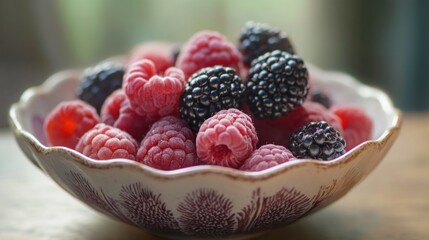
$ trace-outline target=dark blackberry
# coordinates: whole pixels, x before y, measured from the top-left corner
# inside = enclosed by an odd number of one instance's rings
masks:
[[[181,96],[179,109],[181,118],[185,120],[193,131],[197,132],[203,122],[217,112],[223,109],[236,108],[241,108],[241,101],[244,96],[245,90],[245,86],[234,69],[229,67],[216,66],[204,68],[193,74],[187,83],[184,91]]]
[[[311,101],[318,103],[322,105],[328,109],[332,106],[332,102],[331,99],[328,94],[319,89],[312,89],[311,92]]]
[[[105,100],[111,93],[117,89],[121,88],[124,74],[125,70],[123,66],[114,63],[106,62],[107,63],[102,63],[94,67],[90,68],[85,71],[82,76],[81,82],[77,90],[77,97],[93,106],[99,114],[103,103]]]
[[[251,22],[247,22],[240,35],[239,40],[239,50],[242,54],[243,58],[243,62],[246,66],[250,66],[253,60],[267,52],[278,50],[289,52],[290,54],[294,54],[295,52],[290,41],[288,37],[285,33],[274,28],[266,24]]]
[[[302,59],[297,56],[283,51],[276,50],[264,54],[253,61],[248,73],[247,88],[247,94],[248,104],[255,117],[259,119],[271,118],[272,119],[277,118],[293,110],[304,102],[308,93],[308,71]]]
[[[312,122],[304,126],[299,130],[291,135],[289,142],[289,150],[291,150],[294,156],[301,159],[309,158],[314,159],[325,160],[331,160],[337,158],[345,153],[345,149],[346,143],[345,141],[338,131],[337,131],[326,122],[323,121],[319,122]]]

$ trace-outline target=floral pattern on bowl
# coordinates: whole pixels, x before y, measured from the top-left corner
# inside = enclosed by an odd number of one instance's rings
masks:
[[[66,191],[92,208],[109,216],[159,235],[172,238],[214,238],[218,237],[247,238],[276,227],[284,226],[321,209],[336,201],[371,173],[381,161],[397,137],[402,121],[401,114],[382,91],[366,86],[349,76],[341,73],[323,71],[314,67],[310,67],[310,73],[313,81],[332,92],[334,102],[351,103],[358,105],[365,109],[374,121],[374,132],[372,140],[364,142],[336,160],[326,162],[313,160],[292,161],[260,172],[248,172],[216,166],[197,166],[171,171],[158,170],[130,160],[120,159],[101,161],[92,160],[73,150],[62,147],[49,147],[43,131],[43,119],[58,102],[75,98],[74,91],[79,83],[80,71],[65,71],[52,76],[43,85],[29,89],[22,96],[19,102],[11,106],[9,120],[18,144],[27,157]]]

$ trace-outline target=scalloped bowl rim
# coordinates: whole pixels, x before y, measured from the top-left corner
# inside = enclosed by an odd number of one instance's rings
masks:
[[[332,79],[336,79],[341,78],[341,82],[350,87],[354,88],[360,96],[374,96],[380,102],[383,109],[386,113],[394,115],[390,125],[378,138],[366,141],[355,147],[342,156],[330,161],[320,161],[312,159],[303,159],[287,162],[262,171],[252,172],[219,166],[207,165],[194,166],[170,171],[161,170],[127,159],[94,160],[72,149],[58,146],[45,146],[34,136],[29,132],[23,128],[17,117],[18,109],[24,108],[33,96],[47,94],[58,84],[64,80],[64,77],[82,71],[80,70],[67,70],[59,72],[53,75],[40,85],[27,89],[21,96],[20,100],[12,105],[9,112],[9,118],[10,124],[15,134],[22,136],[44,155],[50,152],[56,152],[70,155],[73,157],[67,159],[89,167],[102,169],[115,168],[130,168],[141,171],[155,177],[171,179],[202,174],[216,174],[223,175],[227,177],[238,178],[245,180],[260,180],[269,178],[278,174],[286,172],[292,169],[301,168],[311,165],[321,168],[327,168],[344,164],[354,159],[356,155],[361,154],[366,149],[372,146],[382,145],[394,132],[400,128],[402,121],[402,112],[393,106],[392,102],[388,96],[383,91],[373,87],[368,86],[360,82],[349,75],[340,72],[326,71],[322,70],[310,65],[311,72],[317,72],[317,75],[331,76]]]

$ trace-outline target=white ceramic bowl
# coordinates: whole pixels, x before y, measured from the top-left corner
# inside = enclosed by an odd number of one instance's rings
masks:
[[[401,114],[382,91],[363,85],[348,75],[323,71],[311,66],[310,73],[314,82],[331,91],[335,102],[352,103],[363,107],[374,121],[374,132],[372,140],[364,142],[336,160],[326,162],[313,160],[292,161],[260,172],[249,172],[214,166],[198,166],[172,171],[162,171],[129,160],[121,159],[102,161],[92,160],[73,150],[62,147],[48,147],[43,130],[43,119],[53,107],[61,101],[73,99],[75,90],[79,82],[80,71],[67,71],[56,74],[50,78],[41,86],[27,89],[19,101],[10,108],[10,124],[19,145],[29,159],[66,191],[91,207],[107,215],[159,235],[173,238],[206,237],[214,237],[247,238],[273,228],[287,225],[328,205],[340,198],[361,181],[379,164],[397,137],[401,123]]]

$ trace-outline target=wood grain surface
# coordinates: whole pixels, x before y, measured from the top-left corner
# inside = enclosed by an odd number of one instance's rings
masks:
[[[259,239],[343,239],[347,240],[370,239],[429,239],[429,114],[405,114],[404,123],[399,137],[386,157],[371,175],[344,197],[329,207],[292,225],[271,231]],[[69,195],[29,162],[21,152],[16,144],[10,131],[4,129],[0,134],[0,239],[9,240],[69,239],[90,240],[141,239],[160,239],[138,229],[110,219],[90,209]]]

